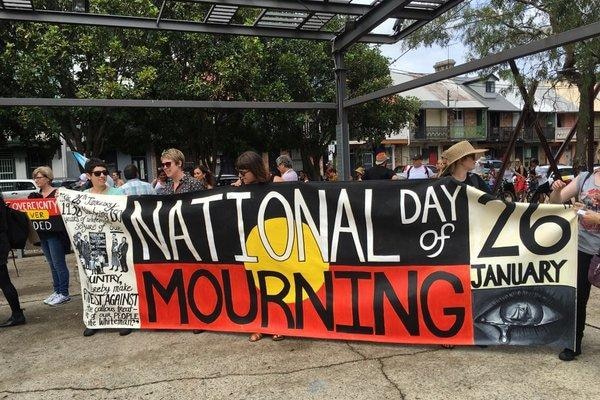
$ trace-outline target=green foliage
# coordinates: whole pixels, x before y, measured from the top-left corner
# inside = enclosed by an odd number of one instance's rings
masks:
[[[8,84],[0,90],[2,96],[33,97],[208,100],[335,102],[335,83],[330,43],[298,40],[194,34],[177,32],[130,30],[112,28],[22,23],[10,23],[0,26],[0,78]],[[299,112],[290,111],[183,109],[163,110],[50,108],[44,109],[0,110],[0,122],[7,133],[30,139],[43,130],[53,137],[63,135],[70,147],[91,156],[112,148],[138,154],[153,146],[159,149],[174,145],[191,153],[195,159],[210,164],[220,151],[233,156],[249,148],[270,151],[286,148],[300,148],[308,162],[317,165],[325,148],[335,137],[336,115],[332,110]],[[396,97],[355,107],[350,114],[351,137],[376,142],[411,121],[418,109],[418,101]],[[357,44],[347,53],[348,93],[351,97],[383,88],[391,84],[387,62],[377,49],[363,44]],[[93,13],[140,16],[158,14],[161,1],[139,0],[95,0],[90,6]],[[202,20],[210,6],[201,3],[167,2],[164,18]],[[36,1],[37,8],[70,10],[71,0]],[[256,17],[256,9],[248,9],[236,14],[236,23],[247,24]]]

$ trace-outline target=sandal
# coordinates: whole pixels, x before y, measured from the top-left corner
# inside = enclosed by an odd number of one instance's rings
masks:
[[[275,341],[280,341],[285,339],[286,338],[282,335],[275,334],[274,336],[273,334],[272,340]]]
[[[254,333],[249,337],[249,341],[252,342],[256,342],[262,339],[265,336],[261,333]]]

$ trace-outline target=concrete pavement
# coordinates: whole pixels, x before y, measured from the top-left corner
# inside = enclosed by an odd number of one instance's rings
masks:
[[[41,302],[52,291],[50,273],[44,258],[37,256],[16,260],[21,277],[16,276],[11,262],[9,267],[13,281],[19,292],[28,321],[28,325],[0,330],[0,399],[54,399],[59,398],[88,399],[194,398],[201,399],[278,399],[287,398],[310,399],[513,399],[600,399],[600,290],[592,288],[583,354],[577,361],[566,363],[559,360],[555,349],[534,347],[459,347],[449,350],[436,346],[383,345],[370,343],[287,338],[281,342],[274,342],[268,338],[250,344],[245,334],[173,332],[169,331],[134,331],[130,336],[120,337],[116,331],[104,331],[88,338],[82,337],[81,300],[72,254],[68,260],[72,273],[71,283],[72,301],[59,307],[48,307]],[[0,318],[5,319],[10,314],[5,299],[0,297]]]

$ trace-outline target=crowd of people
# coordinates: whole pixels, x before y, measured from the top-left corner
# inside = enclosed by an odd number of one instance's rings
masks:
[[[575,198],[579,200],[577,207],[582,209],[579,228],[577,311],[577,341],[574,349],[564,349],[559,356],[561,360],[569,361],[581,354],[581,342],[585,325],[586,307],[590,291],[590,283],[587,278],[587,270],[592,256],[598,253],[600,246],[600,172],[582,173],[567,185],[559,179],[551,184],[539,173],[537,160],[531,160],[531,171],[527,172],[518,158],[507,170],[507,177],[516,178],[515,191],[522,192],[527,173],[538,180],[538,191],[549,194],[549,200],[553,203],[563,203]],[[184,170],[185,160],[184,154],[178,149],[168,149],[161,153],[161,166],[158,176],[150,183],[140,180],[137,167],[132,164],[110,175],[105,161],[97,159],[89,159],[84,168],[88,186],[86,193],[116,195],[167,195],[213,189],[217,186],[213,173],[205,166],[199,165],[189,173]],[[450,179],[476,188],[491,194],[490,185],[477,173],[484,158],[476,158],[487,149],[476,149],[467,141],[460,141],[445,151],[437,165],[437,174],[423,164],[423,155],[415,154],[412,158],[413,163],[403,171],[407,179]],[[252,151],[241,153],[235,163],[239,179],[231,184],[237,186],[297,181],[308,182],[308,174],[294,171],[291,158],[287,155],[281,155],[276,160],[276,169],[269,171],[260,155]],[[69,240],[63,229],[55,232],[40,233],[41,246],[51,271],[53,291],[43,302],[50,306],[58,306],[71,300],[69,293],[69,272],[65,257],[70,248]],[[10,306],[12,314],[0,327],[8,327],[24,324],[26,320],[20,305],[18,295],[10,279],[7,268],[9,246],[7,236],[6,205],[0,196],[0,286]],[[354,179],[358,181],[373,180],[395,180],[400,178],[388,166],[389,158],[385,152],[378,152],[376,156],[374,166],[368,169],[356,167]],[[39,189],[31,198],[55,198],[58,190],[52,187],[53,173],[49,167],[38,167],[33,172],[33,177]],[[338,181],[337,172],[333,166],[326,166],[324,177],[325,181]],[[265,334],[256,332],[248,338],[253,342],[263,339]],[[83,335],[88,336],[95,334],[97,330],[86,328]],[[283,340],[284,336],[272,334],[273,340]],[[130,333],[131,329],[123,329],[118,333],[125,335]],[[197,329],[194,333],[203,332]]]

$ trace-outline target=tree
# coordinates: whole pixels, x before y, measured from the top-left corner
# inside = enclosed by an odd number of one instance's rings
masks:
[[[1,57],[8,60],[13,74],[11,85],[13,94],[20,97],[110,98],[140,98],[146,95],[149,87],[156,78],[156,69],[153,65],[161,55],[153,49],[153,44],[160,41],[160,34],[148,31],[113,29],[90,27],[59,26],[25,23],[10,23],[7,29],[13,31],[10,45],[3,47]],[[107,131],[115,114],[123,111],[109,109],[71,108],[42,109],[44,117],[55,124],[70,148],[91,156],[97,156],[101,154],[108,139]],[[134,14],[141,9],[158,11],[151,2],[144,0],[121,2],[110,0],[92,2],[93,12],[120,12],[124,14]],[[50,2],[49,8],[70,8],[72,1],[61,0]]]
[[[409,38],[407,45],[413,46],[419,43],[447,45],[456,38],[461,39],[469,51],[469,57],[478,58],[600,20],[600,7],[588,0],[484,0],[476,3],[467,3],[422,28],[417,34]],[[574,161],[574,166],[585,165],[585,150],[587,143],[587,133],[593,129],[593,93],[595,84],[599,82],[600,52],[600,41],[598,38],[567,45],[560,49],[536,54],[518,61],[518,73],[524,77],[520,83],[507,65],[501,65],[491,68],[504,78],[512,80],[521,91],[534,82],[547,81],[554,82],[565,81],[577,86],[580,94],[579,115],[576,155]]]
[[[157,99],[333,102],[335,98],[335,83],[329,43],[306,41],[158,31],[129,30],[113,28],[10,23],[0,39],[0,73],[11,77],[7,94],[23,97],[105,98]],[[324,149],[335,137],[335,113],[331,111],[297,112],[284,111],[180,109],[166,110],[138,110],[103,108],[51,108],[31,111],[32,121],[45,120],[55,136],[60,134],[71,148],[91,156],[99,156],[107,149],[119,149],[134,153],[151,146],[160,149],[170,146],[180,147],[191,155],[191,159],[214,167],[219,152],[232,157],[249,148],[265,151],[299,148],[308,170],[316,177]],[[353,109],[350,120],[353,138],[380,140],[388,133],[411,121],[418,107],[416,102],[396,98],[374,102]],[[347,53],[349,72],[349,94],[353,96],[391,85],[387,62],[375,48],[359,43]],[[92,2],[92,12],[134,15],[157,12],[160,2],[147,0],[101,0]],[[172,1],[165,11],[169,17],[201,20],[209,6],[200,4],[195,7]],[[256,9],[247,8],[235,14],[236,22],[244,23],[256,17]],[[68,9],[72,2],[65,0],[55,0],[47,7]],[[15,120],[13,132],[26,127],[22,120]]]

